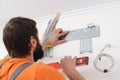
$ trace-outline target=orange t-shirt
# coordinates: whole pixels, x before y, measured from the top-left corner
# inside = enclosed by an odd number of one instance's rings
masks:
[[[51,66],[49,66],[41,62],[36,62],[38,63],[34,63],[26,68],[17,76],[15,80],[65,80],[65,77],[57,70]],[[0,69],[0,80],[9,80],[10,77],[15,70],[21,65],[25,63],[30,63],[29,61],[23,58],[22,59],[20,58],[15,58],[8,60]]]

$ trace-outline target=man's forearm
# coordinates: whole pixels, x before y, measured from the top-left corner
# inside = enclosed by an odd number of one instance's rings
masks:
[[[78,71],[74,70],[72,74],[73,75],[68,76],[70,80],[85,80],[79,73]]]

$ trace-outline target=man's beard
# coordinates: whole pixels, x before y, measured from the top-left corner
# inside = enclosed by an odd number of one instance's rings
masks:
[[[38,61],[37,60],[42,58],[44,55],[44,51],[43,53],[42,46],[39,44],[37,44],[37,46],[35,50],[33,56],[34,54],[34,61]]]

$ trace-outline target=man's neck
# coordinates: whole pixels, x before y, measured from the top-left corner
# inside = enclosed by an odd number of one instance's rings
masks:
[[[33,54],[29,54],[31,55],[27,55],[25,58],[30,61],[33,62],[34,62]]]

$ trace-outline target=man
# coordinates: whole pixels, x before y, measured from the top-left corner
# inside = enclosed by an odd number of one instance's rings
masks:
[[[0,79],[3,80],[65,80],[65,77],[58,71],[56,69],[41,62],[34,63],[34,54],[39,45],[39,47],[41,47],[39,44],[38,31],[36,27],[36,22],[30,19],[21,17],[14,17],[16,18],[12,18],[6,25],[3,31],[3,41],[8,52],[11,58],[2,65],[1,64],[0,73]],[[76,58],[72,58],[69,56],[62,58],[61,61],[62,68],[65,74],[72,80],[84,80],[84,78],[76,71],[75,66],[75,62]],[[59,40],[58,38],[67,34],[69,32],[65,32],[61,30],[63,29],[59,29],[55,30],[47,41],[44,45],[50,45],[55,46],[62,43],[66,42],[66,40]],[[21,66],[23,67],[22,71],[18,74],[18,72]],[[23,68],[24,63],[25,64],[29,64],[27,67]]]

